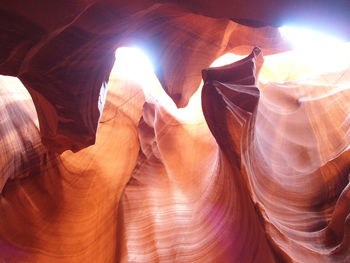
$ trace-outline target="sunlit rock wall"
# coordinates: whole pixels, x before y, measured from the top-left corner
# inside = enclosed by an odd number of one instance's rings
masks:
[[[0,152],[0,260],[7,262],[242,262],[350,262],[348,219],[350,209],[348,183],[350,170],[349,141],[350,86],[350,54],[348,45],[334,55],[341,63],[329,59],[320,60],[293,52],[271,55],[290,48],[275,28],[264,25],[277,25],[281,16],[291,7],[291,18],[301,14],[302,7],[274,4],[274,12],[265,12],[261,2],[254,7],[238,2],[236,11],[223,1],[215,7],[190,1],[185,3],[117,2],[78,1],[58,4],[27,3],[19,10],[17,1],[5,1],[1,6],[1,53],[0,73],[17,77],[0,76]],[[137,45],[146,50],[155,64],[155,75],[151,74],[145,79],[131,80],[120,74],[117,58],[113,71],[114,53],[119,46]],[[208,68],[214,60],[228,51],[244,56],[234,63],[218,68]],[[345,4],[331,7],[339,11],[338,30],[347,22]],[[304,10],[324,13],[325,6],[310,3]],[[320,64],[329,66],[320,71]]]

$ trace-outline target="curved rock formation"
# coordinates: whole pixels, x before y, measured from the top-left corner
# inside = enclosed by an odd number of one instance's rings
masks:
[[[313,57],[294,51],[279,53],[291,48],[275,28],[285,17],[313,24],[320,21],[318,16],[323,14],[322,23],[334,26],[349,39],[347,5],[345,1],[329,6],[328,2],[303,4],[266,1],[249,4],[242,1],[187,1],[165,2],[142,1],[74,1],[51,3],[39,0],[35,3],[12,1],[1,2],[0,99],[0,262],[27,262],[268,262],[342,262],[350,262],[349,240],[350,110],[350,44],[342,45],[328,57],[319,52]],[[138,81],[125,78],[118,69],[118,55],[113,71],[114,55],[116,48],[134,45],[144,48],[152,56],[156,73]],[[227,52],[245,56],[238,61],[219,67],[209,67],[213,61]],[[314,16],[304,17],[311,10]]]

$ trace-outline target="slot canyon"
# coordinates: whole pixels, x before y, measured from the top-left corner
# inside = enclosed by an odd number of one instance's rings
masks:
[[[350,263],[350,4],[349,0],[329,1],[220,0],[216,1],[95,0],[46,1],[42,0],[1,0],[0,9],[0,263],[157,263]]]

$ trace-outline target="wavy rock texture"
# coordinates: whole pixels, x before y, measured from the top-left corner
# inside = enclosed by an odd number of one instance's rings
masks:
[[[149,1],[139,1],[130,4],[126,1],[111,2],[107,1],[69,1],[56,6],[40,1],[34,5],[28,2],[24,6],[17,1],[5,1],[0,7],[2,13],[1,18],[2,43],[0,73],[19,77],[30,93],[37,110],[43,142],[52,150],[60,153],[69,149],[75,151],[94,144],[98,121],[102,111],[108,77],[114,61],[113,54],[118,46],[138,44],[148,50],[157,62],[157,74],[164,88],[178,106],[183,107],[200,84],[200,71],[209,66],[212,61],[227,52],[231,51],[247,53],[247,47],[256,46],[263,48],[265,54],[272,53],[285,49],[285,43],[281,40],[277,29],[272,27],[254,28],[240,25],[224,18],[212,18],[198,14],[188,13],[188,7],[171,3],[154,4]],[[251,13],[243,19],[254,20],[255,13]]]
[[[0,261],[13,263],[50,262],[265,262],[349,262],[349,177],[350,49],[348,44],[326,57],[321,53],[311,56],[290,52],[267,56],[289,48],[276,29],[265,25],[277,25],[289,9],[292,18],[315,23],[319,21],[316,15],[323,14],[322,23],[330,22],[336,14],[339,20],[331,22],[348,37],[348,5],[344,0],[339,5],[309,1],[307,5],[282,3],[256,2],[255,6],[238,1],[201,2],[193,1],[171,3],[146,1],[68,1],[55,4],[39,0],[35,4],[9,0],[1,3],[0,73],[17,77],[0,76],[0,191]],[[111,71],[116,47],[137,44],[146,49],[157,63],[155,74],[135,81],[124,78],[118,68]],[[208,68],[216,58],[230,51],[243,55],[253,49],[250,55],[224,67]],[[303,17],[312,10],[314,16]]]
[[[306,78],[300,81],[291,81],[261,83],[258,90],[254,85],[254,74],[248,71],[251,67],[251,57],[247,58],[228,66],[202,72],[206,83],[203,90],[203,109],[209,126],[222,150],[233,159],[230,163],[243,166],[242,176],[247,174],[247,187],[250,191],[254,202],[264,219],[267,233],[275,247],[280,247],[280,260],[300,262],[349,262],[347,219],[349,212],[348,185],[348,177],[350,173],[349,150],[349,67],[342,71]],[[348,51],[343,57],[347,60]],[[259,89],[261,96],[259,100]]]
[[[13,77],[9,77],[1,76],[0,83],[0,102],[1,108],[0,115],[1,147],[0,166],[0,190],[2,190],[8,178],[23,177],[40,172],[41,165],[45,160],[47,151],[41,142],[40,137],[37,117],[33,103],[30,98],[28,93],[19,80]]]
[[[209,66],[212,60],[235,48],[237,52],[245,46],[258,46],[264,49],[265,54],[281,50],[283,44],[274,28],[261,28],[257,29],[239,25],[225,18],[236,18],[248,25],[255,25],[255,20],[265,25],[280,23],[280,16],[288,9],[293,15],[303,14],[299,8],[293,8],[288,4],[274,5],[275,12],[265,12],[260,3],[254,10],[239,1],[230,3],[240,8],[227,8],[225,12],[220,6],[213,8],[211,4],[185,3],[174,4],[170,3],[155,4],[150,1],[139,0],[131,4],[126,1],[72,1],[50,6],[44,1],[39,1],[34,5],[29,2],[24,4],[18,1],[5,1],[0,5],[1,17],[2,43],[0,73],[19,77],[30,93],[37,108],[43,143],[55,151],[62,152],[68,149],[75,151],[94,144],[98,121],[102,111],[108,77],[113,64],[113,53],[118,46],[135,43],[149,49],[158,64],[157,73],[163,87],[179,107],[184,107],[200,83],[200,70]],[[315,15],[323,14],[326,9],[329,15],[323,15],[323,21],[333,20],[332,13],[322,5],[309,4],[308,9],[315,9]],[[349,6],[333,5],[337,12],[337,26],[348,23],[348,16],[341,16]],[[189,9],[199,14],[188,13]],[[223,1],[221,6],[228,6]],[[236,10],[231,15],[229,10]]]
[[[24,166],[28,169],[37,164],[40,169],[33,171],[31,175],[22,180],[12,181],[6,184],[1,199],[0,218],[0,233],[1,239],[0,258],[5,262],[90,262],[93,258],[94,262],[116,262],[117,240],[117,212],[119,200],[122,193],[135,165],[139,150],[136,126],[140,117],[143,100],[143,96],[137,96],[132,87],[136,84],[129,83],[122,93],[113,92],[113,85],[111,81],[109,95],[100,124],[96,144],[76,153],[68,151],[60,155],[44,151],[40,156],[35,147],[21,148],[8,145],[7,149],[21,150],[21,154],[28,157],[35,156],[29,160],[22,158],[20,154],[16,152],[8,154],[18,165],[10,168],[18,170],[8,175],[19,177],[26,175],[26,170],[17,168]],[[1,77],[7,79],[1,83],[10,84],[12,89],[20,93],[22,97],[11,96],[11,103],[17,106],[17,118],[22,121],[25,116],[32,116],[35,112],[28,93],[24,93],[24,87],[15,82],[16,86],[5,77]],[[37,123],[27,121],[25,126],[12,136],[17,136],[15,141],[25,142],[32,138],[40,140],[37,130]],[[3,132],[7,130],[13,131],[13,127],[1,126]],[[128,108],[122,107],[128,97],[133,99],[128,100]],[[39,165],[39,157],[44,160]]]
[[[350,173],[349,130],[349,98],[350,94],[349,85],[349,68],[347,62],[347,67],[339,71],[321,75],[304,77],[304,80],[293,80],[275,83],[271,82],[264,85],[260,85],[261,97],[252,130],[246,137],[244,149],[244,162],[250,176],[254,199],[263,209],[265,219],[267,223],[267,231],[276,243],[296,262],[346,262],[350,260],[348,248],[349,244],[347,227],[348,223],[346,219],[349,212],[348,187],[348,178]],[[343,61],[348,61],[349,51],[343,53]]]
[[[180,120],[166,112],[163,108],[157,105],[147,103],[144,107],[142,120],[139,125],[139,136],[142,151],[132,177],[126,188],[122,201],[123,223],[123,244],[120,261],[125,262],[259,262],[275,262],[272,250],[268,244],[263,227],[260,221],[241,175],[240,168],[235,162],[236,158],[220,150],[210,134],[203,117],[185,122]],[[246,75],[253,78],[248,80],[254,85],[253,58],[246,71]],[[209,100],[214,100],[213,104],[220,105],[210,93]],[[204,99],[203,103],[209,107],[213,106]],[[206,85],[203,92],[206,97]]]

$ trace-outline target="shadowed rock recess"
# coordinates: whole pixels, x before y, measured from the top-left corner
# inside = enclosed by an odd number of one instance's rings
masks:
[[[106,263],[126,262],[233,263],[350,263],[350,43],[345,43],[333,50],[310,51],[313,55],[297,52],[279,33],[278,27],[286,23],[316,27],[340,36],[346,41],[350,40],[350,3],[346,1],[247,1],[239,0],[199,1],[106,0],[34,1],[2,0],[0,7],[0,263],[78,263],[83,262]],[[153,62],[154,72],[140,81],[122,75],[114,52],[119,48],[137,46],[146,52]],[[227,53],[234,53],[236,60],[219,67],[211,67],[212,62]]]

